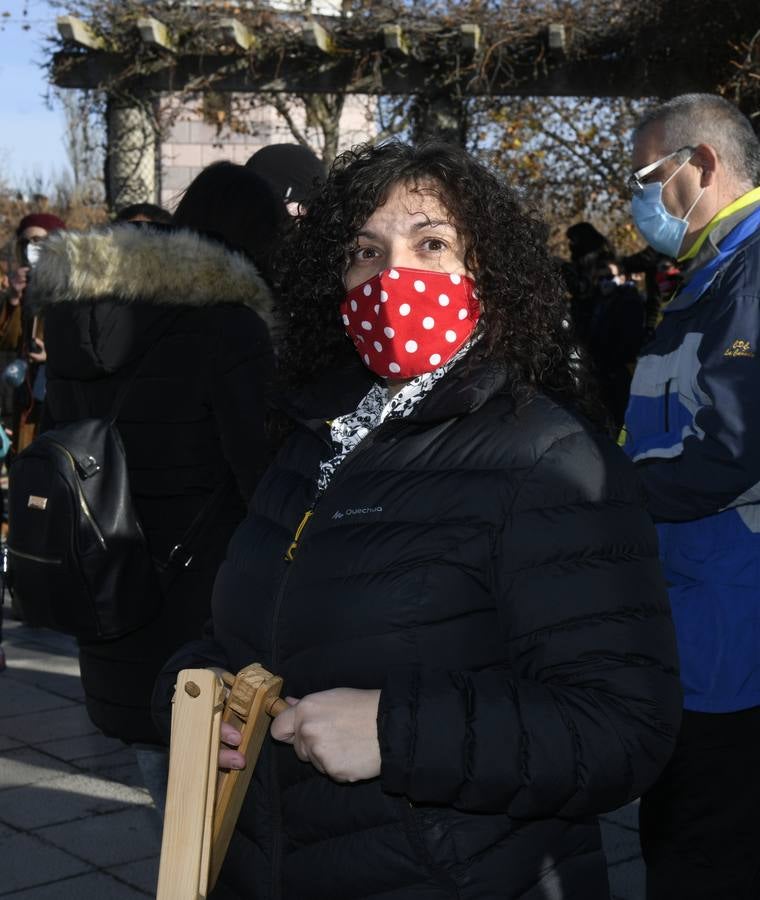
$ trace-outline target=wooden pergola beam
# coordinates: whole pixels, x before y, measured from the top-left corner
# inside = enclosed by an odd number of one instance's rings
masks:
[[[236,59],[228,54],[187,54],[166,55],[164,66],[133,80],[135,90],[158,91],[181,91],[187,86],[206,80],[213,91],[254,92],[378,94],[399,95],[429,90],[430,65],[413,57],[384,56],[378,64],[358,70],[351,55],[326,55],[310,66],[301,56],[280,58],[257,57],[255,66],[242,54]],[[697,53],[674,64],[673,58],[645,59],[624,56],[606,61],[603,67],[594,59],[572,62],[559,61],[545,70],[526,71],[519,81],[500,79],[498,71],[491,79],[479,79],[475,73],[466,71],[452,85],[464,96],[493,95],[510,96],[625,96],[629,97],[668,96],[691,91],[714,91],[715,75],[711,67],[702,64]],[[52,80],[59,87],[84,89],[102,87],[126,69],[130,62],[126,57],[102,51],[75,54],[62,51],[55,55]]]
[[[470,53],[474,54],[479,50],[481,38],[481,30],[479,25],[470,23],[460,24],[459,30],[461,42],[463,49]]]
[[[94,33],[87,23],[77,17],[70,15],[58,16],[56,22],[58,32],[63,40],[90,49],[98,50],[105,47],[105,41]]]
[[[553,23],[548,26],[547,33],[547,40],[549,52],[556,58],[565,58],[567,51],[568,44],[566,28],[564,24],[558,23]]]
[[[614,27],[608,34],[602,26],[578,36],[560,18],[547,20],[509,46],[485,24],[481,35],[475,15],[462,24],[434,17],[419,23],[392,21],[383,33],[374,25],[345,18],[332,34],[326,16],[307,22],[291,13],[282,14],[277,36],[259,33],[255,55],[250,53],[249,36],[230,20],[225,23],[232,41],[215,44],[209,34],[168,35],[162,23],[149,19],[148,40],[157,47],[176,48],[174,53],[152,53],[149,66],[135,65],[133,44],[119,53],[107,51],[82,28],[71,25],[67,35],[73,39],[54,58],[52,80],[60,87],[111,90],[181,91],[187,89],[249,92],[404,94],[450,92],[460,96],[592,96],[659,97],[698,91],[712,92],[732,75],[737,46],[758,28],[757,0],[732,0],[732,16],[725,16],[712,0],[660,0],[656,32],[644,23],[621,43]],[[98,28],[107,48],[112,46],[110,37]],[[402,52],[406,40],[413,46],[407,55]],[[701,17],[686,14],[695,8],[701,10]],[[247,21],[240,3],[239,21]]]
[[[335,45],[332,36],[322,25],[315,21],[308,21],[303,24],[301,33],[304,44],[308,47],[317,49],[326,54],[330,54],[335,50]]]
[[[219,21],[217,28],[220,36],[224,42],[235,45],[246,52],[255,47],[256,43],[256,38],[248,28],[236,18],[224,18]]]
[[[137,19],[137,25],[140,36],[143,43],[149,46],[159,47],[172,52],[176,51],[176,43],[170,33],[166,25],[153,17],[142,17]]]
[[[398,55],[408,56],[411,48],[410,42],[399,24],[387,24],[382,26],[381,33],[384,49]]]

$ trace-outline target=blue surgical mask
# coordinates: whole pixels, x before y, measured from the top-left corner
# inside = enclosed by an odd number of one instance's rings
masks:
[[[688,159],[664,182],[655,182],[644,184],[640,193],[634,195],[631,202],[632,217],[637,228],[649,245],[666,256],[678,258],[688,226],[688,217],[703,195],[705,188],[702,189],[684,217],[680,218],[668,212],[662,200],[663,187],[688,163]]]

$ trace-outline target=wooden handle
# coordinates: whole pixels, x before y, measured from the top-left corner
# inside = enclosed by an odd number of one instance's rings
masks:
[[[274,718],[281,714],[283,712],[290,708],[290,705],[285,701],[278,697],[275,698],[265,707],[267,714]]]

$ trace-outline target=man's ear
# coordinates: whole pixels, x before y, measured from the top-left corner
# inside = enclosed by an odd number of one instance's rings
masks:
[[[697,146],[691,160],[691,164],[696,166],[701,170],[700,187],[704,188],[713,185],[717,174],[718,162],[718,155],[714,147],[708,144],[702,143]]]

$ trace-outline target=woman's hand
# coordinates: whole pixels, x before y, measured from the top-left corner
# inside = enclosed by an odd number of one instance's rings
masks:
[[[310,763],[320,772],[339,782],[353,782],[372,778],[380,775],[381,761],[376,722],[381,691],[339,688],[308,695],[298,701],[287,698],[292,707],[276,717],[271,726],[271,734],[277,740],[292,744],[299,759]]]
[[[230,724],[222,722],[220,735],[221,741],[218,759],[218,767],[221,769],[234,769],[239,770],[244,768],[246,763],[245,756],[233,748],[239,745],[242,739],[241,733]]]
[[[7,302],[12,306],[18,306],[22,298],[28,283],[28,276],[30,270],[28,266],[23,266],[16,269],[10,279],[10,284],[11,292]]]
[[[34,343],[40,348],[36,351],[31,351],[28,353],[29,359],[36,363],[45,363],[47,358],[44,342],[41,339],[37,338]]]

